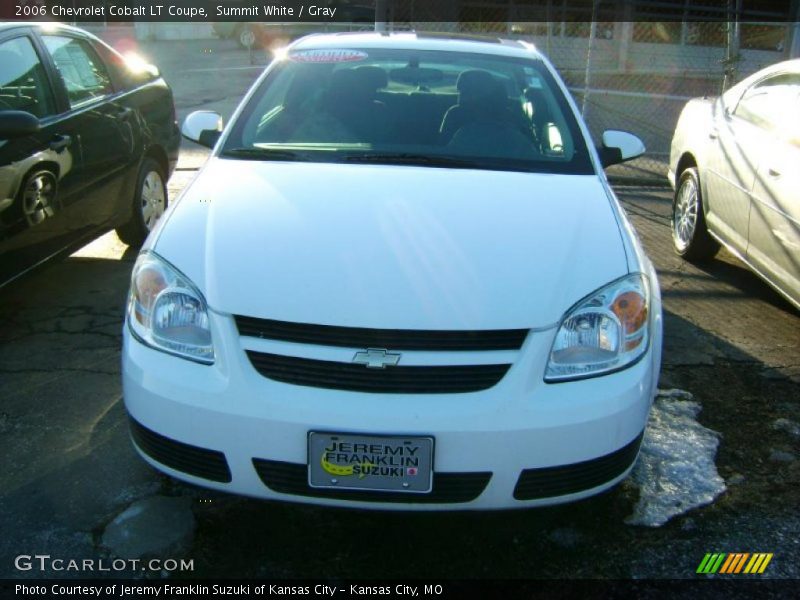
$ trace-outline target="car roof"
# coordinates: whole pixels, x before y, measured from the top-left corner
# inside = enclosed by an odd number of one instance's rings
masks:
[[[800,72],[800,58],[792,59],[776,63],[763,68],[753,75],[758,75],[763,76],[775,72]]]
[[[731,88],[723,95],[730,97],[736,97],[740,94],[747,88],[759,81],[774,74],[783,73],[800,73],[800,58],[778,62],[763,68],[756,72],[751,74]]]
[[[94,38],[95,36],[86,30],[63,23],[57,22],[27,22],[23,21],[17,22],[0,22],[0,33],[16,29],[24,29],[37,28],[52,32],[57,31],[74,33]]]
[[[447,33],[428,33],[404,32],[390,33],[368,32],[344,32],[338,33],[311,34],[296,41],[289,47],[293,50],[306,50],[356,47],[360,49],[383,48],[450,51],[451,52],[465,52],[501,56],[509,56],[539,59],[543,57],[531,43],[521,40],[505,39],[494,37],[488,37]]]

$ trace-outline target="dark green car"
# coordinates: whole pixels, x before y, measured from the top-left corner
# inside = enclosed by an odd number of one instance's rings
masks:
[[[70,26],[2,23],[0,27],[0,287],[43,261],[113,228],[124,243],[141,244],[167,206],[166,182],[176,166],[180,139],[171,89],[152,65],[133,65],[93,35]]]

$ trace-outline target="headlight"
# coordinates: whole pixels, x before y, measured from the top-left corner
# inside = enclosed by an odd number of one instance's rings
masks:
[[[156,349],[199,362],[210,364],[215,361],[206,303],[204,297],[190,281],[176,269],[155,254],[147,252],[139,256],[133,269],[127,315],[127,320],[132,331],[142,342]]]
[[[650,294],[649,281],[645,275],[637,273],[618,280],[604,287],[582,300],[565,314],[554,341],[545,373],[545,381],[553,382],[583,378],[619,370],[636,362],[647,351],[650,335],[649,315],[650,309]]]

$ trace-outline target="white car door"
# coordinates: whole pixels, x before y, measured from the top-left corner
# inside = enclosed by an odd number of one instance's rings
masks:
[[[714,104],[713,120],[709,134],[709,144],[705,167],[701,171],[704,187],[706,210],[706,219],[709,229],[743,254],[746,252],[750,209],[750,196],[758,165],[756,161],[758,154],[765,147],[766,139],[763,130],[738,113],[738,106],[726,105],[724,96]],[[745,98],[752,93],[752,88],[745,93]]]
[[[785,293],[800,303],[800,73],[778,74],[759,84],[766,92],[768,99],[761,107],[766,112],[755,116],[769,132],[770,146],[754,157],[760,161],[753,189],[747,255],[751,264]]]

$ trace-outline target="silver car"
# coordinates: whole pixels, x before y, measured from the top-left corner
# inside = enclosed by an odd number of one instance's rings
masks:
[[[682,111],[671,146],[669,177],[675,191],[672,224],[673,241],[676,252],[688,260],[699,261],[713,257],[722,243],[794,305],[800,309],[800,58],[770,66],[750,76],[717,98],[700,98],[691,100]]]

